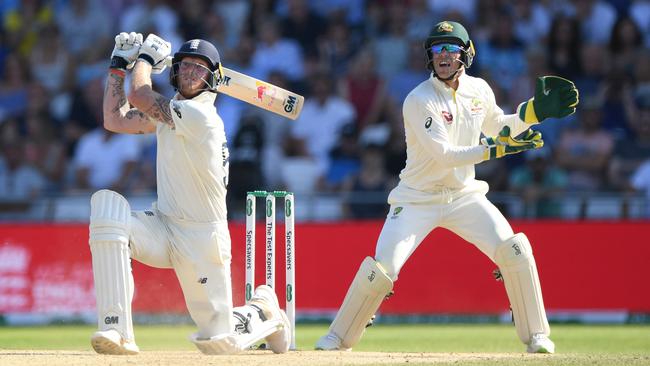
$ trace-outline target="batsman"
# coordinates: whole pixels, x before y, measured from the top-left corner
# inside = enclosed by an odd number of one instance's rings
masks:
[[[407,148],[406,166],[400,174],[400,182],[388,197],[390,209],[377,243],[374,258],[367,257],[362,263],[327,334],[318,340],[315,347],[322,350],[349,350],[358,343],[366,327],[384,299],[390,294],[401,268],[426,236],[436,227],[446,228],[473,244],[499,267],[512,309],[517,335],[531,353],[554,353],[555,345],[549,338],[550,330],[545,312],[539,278],[531,245],[525,234],[515,233],[504,216],[486,197],[488,183],[475,179],[474,164],[543,147],[542,135],[530,129],[531,125],[539,123],[548,118],[561,118],[574,113],[578,100],[578,91],[571,81],[555,76],[538,77],[534,97],[520,104],[515,114],[507,115],[497,106],[493,91],[484,80],[466,75],[466,69],[470,68],[475,54],[474,46],[465,28],[457,22],[443,21],[434,26],[424,44],[430,76],[410,92],[403,103],[403,115]]]
[[[280,308],[274,291],[268,286],[258,287],[248,305],[233,309],[230,266],[231,262],[231,244],[226,217],[226,198],[228,178],[228,153],[223,123],[214,106],[217,86],[223,75],[219,53],[211,43],[198,39],[185,42],[173,56],[169,80],[178,93],[170,100],[152,89],[151,73],[161,73],[166,67],[166,58],[171,54],[171,43],[151,33],[144,41],[141,33],[122,33],[116,36],[103,102],[104,128],[119,133],[155,133],[157,140],[157,201],[147,211],[132,211],[126,199],[117,192],[102,190],[92,194],[89,241],[91,253],[98,314],[98,331],[91,336],[91,343],[96,352],[103,354],[131,355],[140,352],[134,337],[131,306],[134,290],[134,282],[131,270],[131,258],[152,267],[173,269],[180,283],[189,313],[199,330],[188,338],[205,354],[231,354],[241,352],[264,338],[275,354],[288,351],[292,331],[287,316]],[[125,92],[125,75],[131,69],[129,96]]]

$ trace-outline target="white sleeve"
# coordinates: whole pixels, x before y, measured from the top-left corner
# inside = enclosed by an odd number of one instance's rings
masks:
[[[449,168],[466,165],[473,165],[482,162],[485,150],[485,146],[455,146],[450,144],[448,135],[440,114],[435,111],[430,103],[425,103],[412,94],[406,98],[403,108],[404,119],[415,135],[421,147],[425,150],[440,164]]]
[[[208,111],[198,102],[190,100],[177,100],[171,99],[170,104],[171,114],[174,122],[176,134],[199,140],[206,133],[209,128],[210,117]]]
[[[509,126],[511,130],[511,136],[515,137],[532,126],[520,120],[518,114],[511,114],[505,115],[502,109],[497,105],[493,91],[487,83],[483,81],[482,91],[485,93],[485,97],[487,101],[487,109],[486,117],[482,125],[482,131],[484,135],[489,137],[496,136],[504,126]]]

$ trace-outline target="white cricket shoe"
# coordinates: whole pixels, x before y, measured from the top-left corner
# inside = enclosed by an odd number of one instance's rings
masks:
[[[328,333],[320,338],[315,345],[315,349],[318,350],[333,351],[337,350],[344,351],[350,351],[351,348],[342,347],[341,343],[341,339],[336,335],[332,333]]]
[[[274,290],[270,287],[266,285],[259,285],[256,289],[250,301],[251,305],[257,305],[262,309],[267,319],[280,319],[283,326],[281,329],[271,334],[265,338],[270,349],[275,353],[286,353],[289,349],[292,337],[292,330],[290,322],[285,312],[280,308],[277,296]]]
[[[544,334],[539,333],[531,336],[531,338],[527,348],[527,353],[547,353],[552,354],[555,350],[555,346],[553,342]]]
[[[94,350],[99,354],[118,355],[135,355],[139,353],[139,348],[134,341],[128,341],[122,338],[118,331],[112,329],[95,332],[91,337],[91,343]]]

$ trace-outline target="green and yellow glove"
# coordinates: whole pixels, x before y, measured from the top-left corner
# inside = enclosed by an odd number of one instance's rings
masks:
[[[518,153],[529,150],[543,147],[544,143],[540,132],[529,129],[522,133],[517,139],[510,136],[510,128],[506,125],[496,137],[485,137],[481,139],[480,144],[488,147],[484,154],[484,160],[500,158],[506,155]]]
[[[529,100],[520,104],[518,108],[519,118],[523,121],[531,124],[540,122],[547,118],[561,118],[574,113],[579,100],[579,94],[577,89],[572,81],[556,76],[543,76],[537,78],[535,92],[535,96]]]

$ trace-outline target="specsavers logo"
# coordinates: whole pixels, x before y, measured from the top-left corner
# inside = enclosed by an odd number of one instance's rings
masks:
[[[425,121],[424,127],[427,129],[429,129],[431,127],[432,121],[432,117],[427,117]]]

